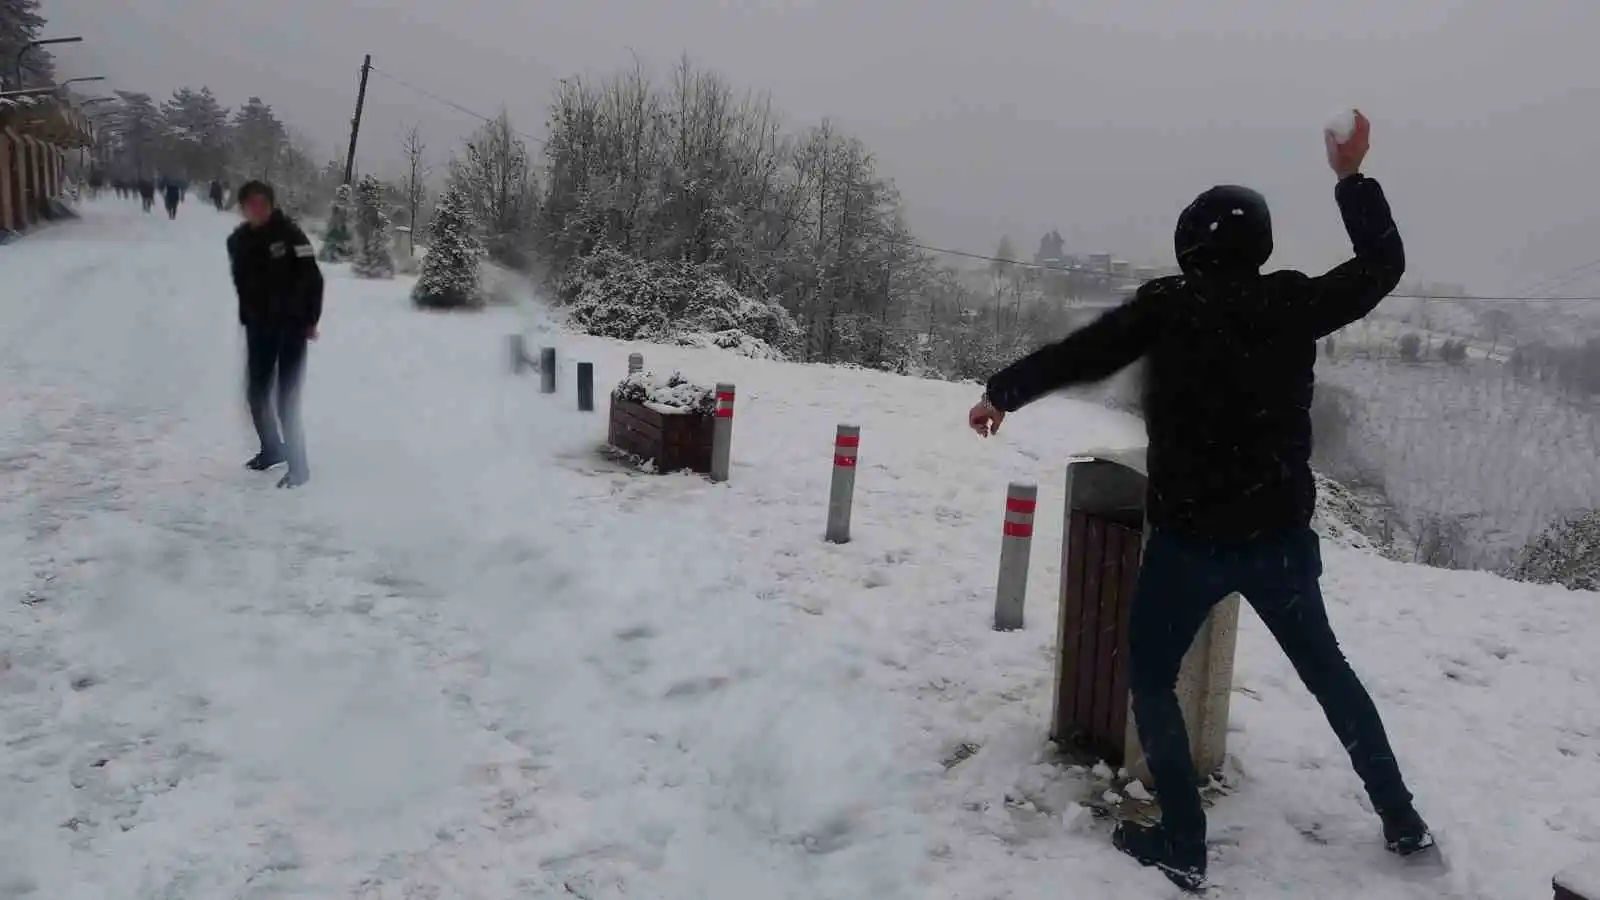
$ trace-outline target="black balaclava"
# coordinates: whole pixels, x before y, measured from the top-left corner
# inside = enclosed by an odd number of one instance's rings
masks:
[[[1210,189],[1201,194],[1180,214],[1175,232],[1175,248],[1179,264],[1186,274],[1201,276],[1225,276],[1256,273],[1271,255],[1273,248],[1270,214],[1264,197],[1251,189],[1235,185],[1222,185]]]

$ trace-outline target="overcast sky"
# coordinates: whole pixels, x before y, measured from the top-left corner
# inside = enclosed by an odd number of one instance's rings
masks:
[[[1274,210],[1278,250],[1272,265],[1320,268],[1347,252],[1322,155],[1320,127],[1341,106],[1359,105],[1375,123],[1367,172],[1385,181],[1407,242],[1413,275],[1490,291],[1523,288],[1600,256],[1600,74],[1593,57],[1600,26],[1598,0],[917,0],[543,0],[158,0],[43,0],[50,33],[87,36],[56,54],[63,75],[107,74],[120,87],[165,96],[176,86],[208,84],[230,105],[260,94],[327,156],[342,155],[362,53],[371,52],[377,67],[475,110],[491,113],[505,103],[523,130],[538,134],[552,79],[572,73],[602,74],[628,62],[630,52],[661,68],[683,52],[741,85],[769,91],[789,121],[800,127],[828,114],[867,140],[909,201],[913,225],[931,243],[988,253],[1005,232],[1030,256],[1041,232],[1057,227],[1073,251],[1113,250],[1141,261],[1171,261],[1171,221],[1193,194],[1216,182],[1241,182],[1265,192]],[[402,124],[417,121],[440,156],[476,123],[459,112],[374,76],[360,153],[366,168],[392,165]]]

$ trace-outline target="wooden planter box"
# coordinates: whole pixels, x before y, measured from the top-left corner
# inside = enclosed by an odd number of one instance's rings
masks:
[[[657,472],[663,473],[686,470],[708,475],[711,469],[713,417],[684,413],[663,412],[639,402],[617,399],[614,395],[610,402],[608,442],[614,448],[642,461],[653,462]]]

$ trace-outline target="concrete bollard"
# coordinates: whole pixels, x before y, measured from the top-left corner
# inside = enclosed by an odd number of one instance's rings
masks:
[[[525,345],[525,339],[521,333],[509,335],[509,353],[512,375],[518,375],[522,373],[528,362]]]
[[[590,412],[594,411],[594,368],[591,362],[578,362],[577,367],[577,401],[579,411]]]
[[[713,426],[712,451],[709,477],[712,482],[724,482],[728,480],[731,456],[731,437],[733,421],[735,397],[735,385],[726,383],[717,383],[715,387],[716,405]]]
[[[641,353],[629,353],[628,362],[628,374],[631,375],[637,374],[643,370],[643,357]]]
[[[556,349],[552,347],[543,347],[541,351],[540,367],[541,379],[541,393],[552,394],[556,392]]]
[[[832,543],[842,544],[850,542],[850,527],[860,434],[860,426],[841,424],[837,426],[834,450],[834,459],[828,506],[828,514],[825,541]]]
[[[1024,625],[1024,607],[1037,496],[1037,487],[1033,484],[1013,482],[1008,487],[1007,491],[994,617],[994,629],[998,631],[1021,630]]]

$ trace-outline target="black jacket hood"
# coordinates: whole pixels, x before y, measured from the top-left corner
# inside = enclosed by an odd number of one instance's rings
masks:
[[[1220,185],[1212,188],[1199,195],[1179,216],[1174,239],[1178,263],[1185,273],[1192,276],[1224,276],[1256,273],[1271,255],[1273,248],[1271,220],[1265,198],[1254,190],[1236,185]]]

